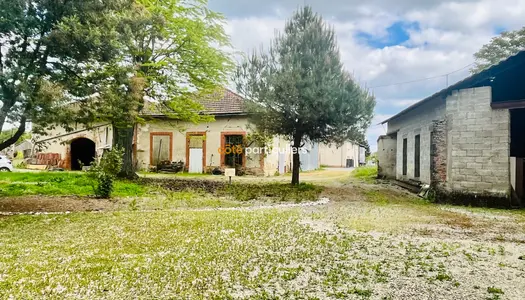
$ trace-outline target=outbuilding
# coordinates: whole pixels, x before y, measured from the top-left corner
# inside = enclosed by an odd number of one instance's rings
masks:
[[[381,123],[388,124],[387,134],[378,138],[379,175],[409,184],[418,185],[429,184],[437,200],[472,205],[507,207],[523,205],[525,184],[523,175],[525,152],[525,52],[523,51],[492,67],[458,82],[411,106]]]

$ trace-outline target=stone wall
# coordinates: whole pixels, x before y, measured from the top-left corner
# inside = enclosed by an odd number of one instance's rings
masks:
[[[34,136],[35,143],[34,148],[34,153],[51,154],[59,154],[60,160],[56,166],[67,169],[71,169],[71,149],[70,145],[73,140],[80,138],[86,138],[92,140],[95,144],[95,148],[98,156],[102,155],[105,148],[112,145],[113,137],[113,131],[111,126],[105,123],[101,123],[99,124],[94,124],[92,129],[87,130],[84,126],[79,125],[71,132],[65,131],[67,130],[59,126],[58,126],[51,130],[48,130],[46,135],[41,136],[37,135]]]
[[[378,175],[380,178],[391,179],[396,179],[396,164],[397,142],[395,136],[382,135],[378,139],[378,148],[377,152],[378,164]]]
[[[171,161],[181,161],[186,162],[187,133],[205,134],[205,165],[206,169],[221,166],[221,155],[219,152],[223,133],[236,134],[242,135],[249,132],[247,117],[241,116],[234,117],[216,117],[214,122],[194,124],[189,122],[180,122],[172,120],[160,120],[152,121],[139,125],[137,132],[137,160],[139,169],[147,170],[150,168],[151,134],[172,134],[171,143],[172,152]],[[261,159],[262,155],[253,153],[246,156],[246,169],[252,170],[256,168],[263,169],[265,165],[261,166]],[[263,164],[270,161],[263,158]]]
[[[508,109],[491,109],[491,87],[481,87],[480,88],[468,89],[457,91],[447,98],[446,111],[448,132],[447,145],[447,187],[452,190],[472,193],[509,194],[510,186],[510,172],[509,168],[510,146],[510,115]]]
[[[430,139],[433,122],[435,120],[441,120],[445,118],[445,109],[446,111],[445,99],[434,99],[426,103],[398,118],[389,122],[388,127],[388,133],[392,134],[397,132],[397,150],[396,173],[396,179],[404,181],[414,180],[429,184],[431,183],[431,174],[430,170],[431,166],[430,155],[431,143]],[[420,177],[416,179],[415,174],[414,156],[415,150],[415,136],[420,134]],[[407,138],[407,175],[403,175],[403,139]]]
[[[431,154],[431,183],[433,187],[437,188],[441,187],[446,183],[447,177],[447,124],[446,120],[437,120],[433,122],[431,134]]]

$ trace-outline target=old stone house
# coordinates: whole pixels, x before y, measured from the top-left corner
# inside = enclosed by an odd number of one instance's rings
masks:
[[[225,153],[228,146],[242,144],[251,131],[242,97],[226,88],[219,100],[201,100],[205,109],[203,113],[213,115],[216,120],[206,123],[195,124],[188,122],[182,122],[171,118],[150,102],[142,115],[146,122],[137,125],[134,138],[134,159],[138,170],[148,170],[162,161],[183,161],[186,170],[192,173],[209,172],[215,168],[240,167],[248,174],[265,175],[283,174],[291,169],[291,155],[290,142],[281,137],[274,137],[268,146],[272,151],[261,153],[260,145],[248,143],[252,151],[240,153]],[[94,157],[100,156],[104,150],[111,148],[113,132],[111,124],[101,123],[86,129],[81,126],[72,132],[67,132],[62,128],[57,128],[49,132],[46,136],[36,137],[36,145],[43,164],[49,161],[48,157],[53,157],[58,166],[70,170],[80,170],[82,165],[90,165]],[[319,168],[318,152],[308,148],[308,152],[300,156],[305,168],[314,169]]]
[[[206,123],[194,124],[190,122],[183,122],[169,117],[153,103],[148,103],[142,115],[146,122],[136,125],[133,148],[135,164],[139,170],[148,170],[162,161],[182,161],[187,171],[198,173],[209,171],[217,167],[223,168],[241,166],[246,172],[261,175],[267,175],[274,174],[278,169],[279,155],[272,153],[263,154],[259,153],[226,153],[222,150],[228,145],[242,144],[250,130],[249,125],[242,98],[226,88],[223,95],[217,100],[205,100],[201,101],[206,110],[202,113],[213,115],[216,120]],[[112,125],[104,123],[100,123],[87,129],[81,126],[72,132],[67,132],[62,128],[57,128],[51,131],[45,136],[37,137],[36,146],[41,154],[58,155],[59,159],[58,166],[72,170],[79,170],[82,165],[90,165],[94,157],[100,156],[105,149],[111,148],[113,134]],[[285,148],[289,145],[283,139],[275,138],[272,146],[278,148]],[[282,165],[288,163],[285,155],[285,161],[281,161]]]
[[[438,200],[465,204],[510,207],[524,204],[524,178],[523,174],[525,153],[525,52],[520,52],[497,65],[454,84],[411,106],[385,121],[381,124],[388,124],[387,134],[378,138],[379,175],[406,183],[431,185]]]

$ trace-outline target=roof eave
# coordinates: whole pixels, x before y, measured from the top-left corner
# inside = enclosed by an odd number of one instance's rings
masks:
[[[489,79],[494,75],[494,71],[503,66],[510,63],[514,60],[518,59],[521,57],[525,57],[525,50],[519,52],[512,56],[491,67],[480,72],[472,75],[430,96],[414,104],[395,115],[384,121],[379,124],[384,124],[388,122],[398,118],[412,110],[426,103],[439,98],[452,92],[452,91],[466,88],[470,88],[483,81]]]

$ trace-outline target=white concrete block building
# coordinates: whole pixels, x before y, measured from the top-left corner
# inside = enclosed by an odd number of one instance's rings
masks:
[[[525,152],[525,52],[522,52],[484,71],[467,78],[413,105],[382,123],[388,125],[387,135],[379,137],[378,144],[379,175],[407,183],[418,184],[429,184],[435,189],[438,200],[464,204],[507,207],[523,205],[525,180],[523,175]]]

